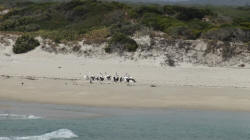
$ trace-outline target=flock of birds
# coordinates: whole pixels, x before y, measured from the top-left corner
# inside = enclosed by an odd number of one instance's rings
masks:
[[[108,81],[112,81],[116,83],[121,82],[119,83],[126,82],[129,84],[130,83],[136,83],[136,80],[128,74],[127,73],[123,76],[119,76],[117,73],[113,76],[109,74],[108,75],[105,71],[105,74],[99,73],[101,74],[95,75],[85,75],[84,77],[87,81],[88,79],[90,83],[93,83],[95,81],[101,81],[99,82]]]

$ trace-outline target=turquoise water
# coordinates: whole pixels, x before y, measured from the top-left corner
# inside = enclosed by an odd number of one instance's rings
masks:
[[[36,136],[52,132],[61,129],[68,129],[79,137],[69,139],[72,140],[250,140],[250,113],[236,112],[227,112],[180,110],[164,110],[162,111],[149,112],[137,113],[137,112],[119,115],[115,115],[100,117],[77,119],[36,119],[32,120],[16,119],[4,119],[0,120],[0,137],[4,137],[17,136]]]

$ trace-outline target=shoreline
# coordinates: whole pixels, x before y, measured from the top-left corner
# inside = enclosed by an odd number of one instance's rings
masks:
[[[12,116],[17,118],[15,119],[30,119],[34,120],[39,119],[52,120],[57,119],[61,120],[62,119],[85,119],[115,117],[123,116],[144,115],[159,115],[169,113],[188,112],[213,113],[234,113],[249,114],[250,111],[242,110],[230,110],[220,109],[214,110],[216,109],[200,108],[151,108],[131,107],[105,106],[88,106],[76,104],[63,104],[45,103],[30,101],[21,101],[5,99],[0,99],[0,120],[5,120],[4,116]],[[28,116],[33,116],[31,117]]]

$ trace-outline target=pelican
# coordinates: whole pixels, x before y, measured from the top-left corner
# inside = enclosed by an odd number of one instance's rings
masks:
[[[129,83],[130,82],[136,83],[136,80],[134,78],[130,77],[129,79]]]
[[[95,79],[96,79],[94,75],[91,75],[90,77],[91,81],[95,81]]]
[[[124,80],[124,78],[122,77],[120,77],[120,82],[123,82]]]
[[[95,80],[99,81],[100,79],[98,75],[96,77],[95,75]]]
[[[129,75],[126,73],[124,77],[124,80],[127,82],[129,82]]]
[[[114,82],[118,82],[119,81],[119,77],[117,73],[117,71],[115,75],[113,78]]]
[[[109,82],[111,79],[111,75],[110,75],[105,72],[105,77]]]
[[[104,78],[102,73],[100,73],[100,77],[99,75],[100,81],[104,81]]]
[[[125,79],[127,83],[136,83],[136,81],[133,77],[129,76],[126,72],[124,79]]]

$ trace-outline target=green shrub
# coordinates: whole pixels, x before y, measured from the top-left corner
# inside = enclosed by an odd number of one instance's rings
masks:
[[[153,5],[145,5],[141,6],[134,8],[129,11],[129,16],[133,18],[139,18],[143,16],[144,16],[145,13],[150,13],[160,15],[164,13],[164,9],[161,7]]]
[[[26,31],[25,28],[27,26],[29,28],[30,25],[27,25],[28,24],[33,20],[32,17],[28,16],[20,17],[18,16],[14,19],[8,19],[3,21],[0,25],[0,29],[6,31]]]
[[[192,40],[197,39],[200,35],[200,31],[198,30],[193,30],[189,28],[186,26],[173,26],[175,27],[170,27],[167,31],[168,34],[175,38],[179,38]]]
[[[120,23],[112,25],[110,29],[112,34],[121,33],[127,35],[132,35],[141,28],[141,25],[137,24],[133,24],[129,22],[122,22],[124,23]]]
[[[248,34],[249,34],[248,32],[250,31],[239,29],[241,28],[233,27],[225,27],[223,28],[213,28],[208,31],[207,32],[202,34],[202,38],[213,40],[230,41],[228,42],[237,41],[246,42],[250,40]]]
[[[85,43],[90,44],[100,44],[106,41],[108,36],[110,35],[110,33],[108,29],[109,28],[103,27],[105,28],[96,29],[86,33],[84,36],[85,40]]]
[[[250,21],[248,22],[242,22],[240,23],[240,27],[243,29],[250,30]]]
[[[36,24],[28,24],[30,25],[26,25],[17,27],[16,28],[17,31],[28,32],[38,31],[40,28],[40,26]]]
[[[15,54],[19,54],[28,52],[32,50],[38,46],[40,45],[39,41],[35,40],[34,38],[27,35],[22,35],[24,36],[19,37],[16,42],[14,46],[13,47],[13,51]]]
[[[34,34],[48,38],[58,42],[65,40],[77,40],[85,34],[91,39],[96,37],[97,33],[92,35],[91,31],[106,27],[112,34],[121,33],[129,36],[134,34],[138,30],[145,26],[167,33],[171,37],[176,37],[184,39],[196,39],[200,37],[200,35],[211,31],[212,28],[222,29],[227,27],[234,28],[238,28],[244,31],[246,30],[250,30],[250,12],[249,7],[242,7],[238,8],[221,6],[220,7],[206,6],[192,6],[170,5],[161,6],[152,4],[130,4],[115,2],[110,2],[106,0],[52,0],[35,0],[23,2],[20,0],[1,0],[11,4],[8,7],[12,10],[7,14],[0,16],[0,31],[6,31],[23,32],[25,33]],[[236,32],[236,38],[239,34],[243,34],[239,31],[233,31]],[[99,38],[93,41],[101,41],[105,38]],[[247,38],[247,35],[239,37],[240,38]],[[216,34],[221,34],[219,29]],[[209,36],[213,39],[213,33]],[[249,41],[249,39],[244,39],[244,41]],[[203,19],[205,17],[209,20]]]
[[[164,6],[163,9],[164,9],[164,13],[168,14],[169,15],[175,15],[176,13],[176,11],[174,7],[172,6]]]
[[[206,15],[210,15],[213,13],[210,10],[206,9],[190,8],[181,7],[177,7],[176,9],[179,13],[177,17],[180,20],[188,20],[197,19],[201,19],[205,17]]]
[[[130,52],[135,52],[137,50],[138,46],[136,42],[132,39],[125,35],[121,33],[116,33],[118,34],[113,35],[111,39],[108,44],[108,45],[105,49],[105,50],[107,53],[111,53],[115,51],[121,52],[125,51]]]
[[[145,14],[142,20],[142,23],[146,25],[155,29],[156,30],[166,31],[169,27],[174,26],[180,26],[184,25],[184,23],[172,17],[168,17],[160,15],[150,14]]]
[[[240,28],[249,30],[250,28],[250,17],[248,18],[244,18],[240,17],[242,18],[235,18],[233,22],[233,25],[236,26],[240,27]]]
[[[65,30],[57,30],[51,31],[45,30],[41,30],[37,32],[33,32],[32,34],[34,34],[36,36],[40,36],[44,38],[50,39],[56,42],[56,43],[60,43],[62,41],[70,41],[79,40],[82,36],[83,35],[75,31]]]
[[[101,17],[106,19],[102,21],[102,24],[106,25],[104,26],[109,26],[113,24],[122,23],[126,22],[124,19],[125,14],[123,10],[116,10],[112,11],[104,15],[104,17]]]

